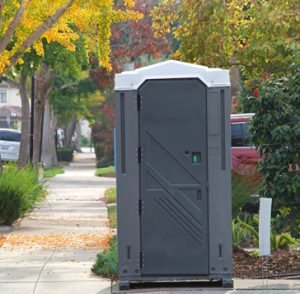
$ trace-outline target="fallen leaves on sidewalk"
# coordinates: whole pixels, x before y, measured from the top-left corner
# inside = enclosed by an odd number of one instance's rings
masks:
[[[0,248],[2,241],[2,245],[8,245],[11,250],[15,247],[33,248],[37,246],[44,249],[55,248],[70,248],[93,249],[103,249],[107,248],[108,244],[108,240],[110,239],[110,234],[102,236],[94,234],[57,233],[51,233],[43,235],[29,235],[14,233],[16,234],[10,234],[5,236],[1,236],[0,243]]]
[[[6,237],[4,236],[0,236],[0,247],[5,243]]]

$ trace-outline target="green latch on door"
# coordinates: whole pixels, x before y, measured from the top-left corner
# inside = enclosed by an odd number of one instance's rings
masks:
[[[192,160],[192,164],[197,164],[201,163],[201,152],[192,152],[192,158],[191,156]]]

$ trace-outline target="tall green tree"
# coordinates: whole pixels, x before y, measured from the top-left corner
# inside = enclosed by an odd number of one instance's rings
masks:
[[[228,0],[224,1],[214,0],[185,0],[181,1],[171,0],[164,0],[153,12],[154,26],[157,31],[157,35],[171,33],[180,41],[179,49],[175,52],[174,57],[185,61],[215,67],[215,66],[228,68],[234,65],[239,66],[244,76],[250,81],[263,78],[272,73],[279,75],[283,75],[288,72],[292,57],[295,51],[300,49],[299,0],[264,0],[260,1],[238,0]]]

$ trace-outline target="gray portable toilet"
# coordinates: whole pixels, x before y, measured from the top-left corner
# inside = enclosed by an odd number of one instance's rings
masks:
[[[202,66],[175,61],[167,61],[131,71],[126,71],[115,76],[117,145],[117,197],[118,253],[119,258],[118,271],[120,289],[130,288],[130,284],[151,281],[180,281],[221,280],[224,286],[232,287],[231,192],[231,161],[230,116],[231,104],[229,70],[213,69]]]

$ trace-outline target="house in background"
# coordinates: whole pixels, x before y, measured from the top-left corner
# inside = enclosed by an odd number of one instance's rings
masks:
[[[0,85],[0,128],[6,128],[21,129],[21,99],[19,93],[19,87],[17,83],[9,79],[1,82]]]

